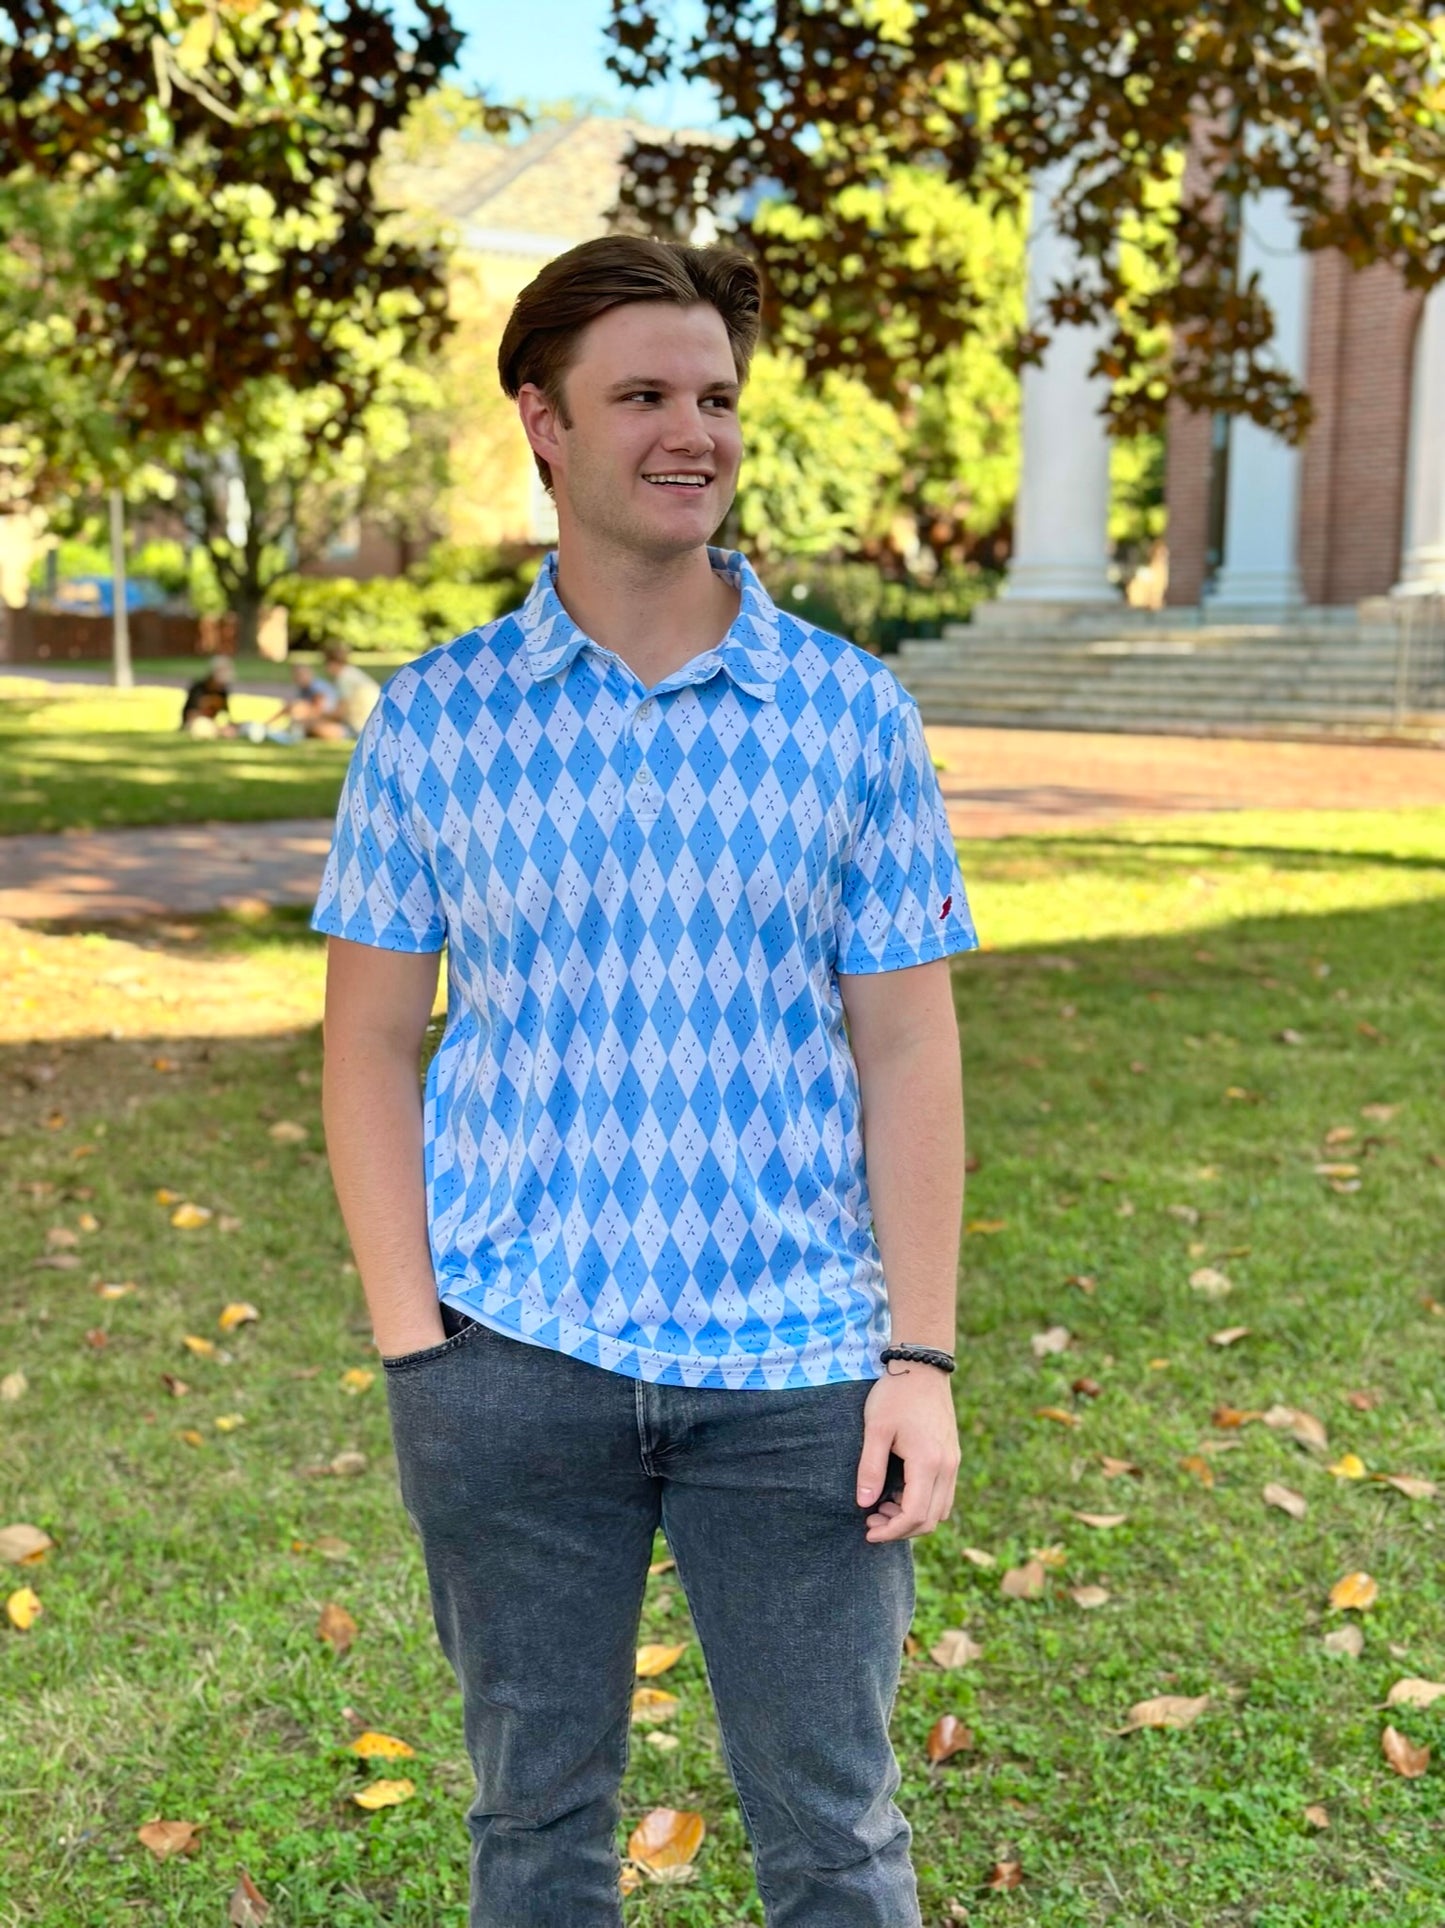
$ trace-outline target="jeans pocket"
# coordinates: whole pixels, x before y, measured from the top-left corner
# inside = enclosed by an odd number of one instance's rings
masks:
[[[404,1354],[382,1359],[384,1373],[389,1376],[405,1373],[424,1367],[461,1349],[475,1333],[483,1329],[479,1322],[456,1313],[453,1308],[444,1307],[444,1321],[449,1326],[459,1319],[466,1321],[437,1344]]]

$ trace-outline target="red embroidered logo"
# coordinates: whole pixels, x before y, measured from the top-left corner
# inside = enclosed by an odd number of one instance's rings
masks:
[[[952,899],[950,894],[943,902],[940,913],[940,918],[946,918],[951,909]]]

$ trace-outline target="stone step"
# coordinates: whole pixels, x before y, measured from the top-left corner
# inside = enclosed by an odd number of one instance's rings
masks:
[[[1369,718],[1297,717],[1279,721],[1201,718],[1172,712],[1125,714],[1107,709],[1096,716],[1044,709],[1033,712],[1000,712],[980,710],[968,705],[922,705],[925,724],[965,727],[1202,737],[1239,737],[1263,740],[1415,743],[1445,748],[1445,712],[1408,716],[1400,723]]]

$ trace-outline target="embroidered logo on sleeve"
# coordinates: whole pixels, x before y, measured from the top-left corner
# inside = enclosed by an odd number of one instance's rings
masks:
[[[951,893],[943,902],[939,915],[941,919],[946,918],[951,910],[952,902]]]

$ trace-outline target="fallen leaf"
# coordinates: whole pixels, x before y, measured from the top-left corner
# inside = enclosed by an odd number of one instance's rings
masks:
[[[1236,1429],[1264,1418],[1260,1411],[1237,1409],[1224,1404],[1215,1408],[1211,1415],[1211,1424],[1222,1429]]]
[[[1354,1452],[1346,1452],[1341,1458],[1329,1466],[1328,1470],[1331,1475],[1342,1480],[1361,1480],[1367,1477],[1367,1470],[1363,1461]]]
[[[1181,1469],[1189,1473],[1208,1489],[1215,1485],[1215,1474],[1207,1459],[1197,1453],[1183,1457],[1179,1462]]]
[[[182,1067],[178,1061],[165,1055],[160,1055],[153,1058],[151,1062],[151,1068],[158,1073],[171,1074],[179,1072]]]
[[[190,1385],[175,1375],[164,1371],[160,1376],[163,1384],[172,1397],[181,1398],[189,1395],[191,1391]]]
[[[1100,1463],[1104,1476],[1109,1479],[1124,1476],[1142,1478],[1142,1468],[1132,1461],[1107,1455],[1100,1455]]]
[[[204,1358],[214,1358],[218,1356],[218,1349],[214,1342],[207,1338],[186,1333],[182,1338],[183,1345],[196,1356]]]
[[[1209,1704],[1210,1695],[1194,1697],[1166,1695],[1144,1700],[1131,1707],[1124,1727],[1117,1731],[1122,1735],[1143,1729],[1175,1729],[1190,1726]]]
[[[1405,1705],[1420,1708],[1428,1708],[1438,1699],[1445,1695],[1445,1683],[1438,1683],[1416,1677],[1408,1677],[1398,1680],[1387,1693],[1386,1706]]]
[[[55,1545],[53,1539],[42,1530],[28,1523],[17,1523],[0,1530],[0,1560],[19,1565],[38,1565]]]
[[[134,1282],[103,1282],[97,1285],[96,1294],[104,1300],[111,1301],[119,1300],[135,1292],[137,1288]]]
[[[1103,1389],[1101,1385],[1091,1377],[1084,1376],[1074,1379],[1071,1383],[1070,1391],[1077,1397],[1095,1399],[1102,1396]]]
[[[240,1230],[244,1222],[241,1217],[233,1214],[220,1214],[216,1222],[218,1231],[223,1234],[230,1235]]]
[[[323,1606],[315,1630],[318,1638],[328,1643],[338,1657],[343,1656],[351,1647],[358,1635],[358,1627],[355,1620],[347,1610],[335,1603],[329,1602]]]
[[[1093,1296],[1097,1288],[1097,1279],[1091,1275],[1072,1274],[1066,1277],[1064,1284],[1078,1289],[1087,1296]]]
[[[333,1535],[321,1535],[307,1548],[302,1544],[297,1550],[311,1550],[331,1561],[340,1561],[349,1558],[352,1550],[350,1544],[343,1539]]]
[[[655,1877],[690,1866],[702,1844],[706,1831],[704,1817],[698,1812],[658,1808],[648,1812],[629,1836],[627,1851],[628,1859]]]
[[[1331,1607],[1336,1611],[1367,1610],[1375,1604],[1378,1598],[1378,1584],[1368,1573],[1356,1571],[1348,1574],[1338,1581],[1331,1590],[1329,1598]]]
[[[1030,1338],[1030,1348],[1035,1358],[1039,1359],[1066,1351],[1071,1341],[1071,1335],[1067,1327],[1060,1325],[1055,1325],[1043,1331],[1035,1334]]]
[[[965,1232],[969,1235],[994,1235],[1006,1228],[1007,1221],[1003,1219],[987,1219],[981,1218],[968,1221]]]
[[[974,1733],[954,1715],[946,1714],[937,1720],[928,1734],[925,1746],[927,1758],[936,1765],[958,1753],[972,1748],[974,1744]]]
[[[1101,1607],[1108,1602],[1110,1596],[1106,1588],[1098,1585],[1088,1584],[1070,1588],[1070,1596],[1082,1610],[1093,1610]]]
[[[1048,1570],[1061,1570],[1067,1565],[1068,1555],[1066,1546],[1061,1542],[1030,1550],[1030,1559],[1036,1560]]]
[[[1358,1623],[1351,1622],[1333,1631],[1325,1636],[1322,1643],[1324,1650],[1332,1654],[1343,1655],[1352,1658],[1359,1658],[1364,1649],[1364,1634]]]
[[[655,1577],[674,1569],[676,1565],[675,1559],[671,1556],[667,1556],[650,1564],[648,1568],[648,1577]]]
[[[1081,1423],[1080,1418],[1075,1414],[1061,1408],[1051,1406],[1035,1409],[1034,1416],[1070,1427],[1078,1427]]]
[[[37,1594],[28,1586],[23,1586],[11,1593],[6,1600],[6,1613],[12,1625],[19,1631],[27,1631],[44,1610]]]
[[[1360,1107],[1360,1115],[1371,1122],[1387,1123],[1392,1120],[1400,1108],[1398,1104],[1384,1103],[1371,1103]]]
[[[1024,1879],[1021,1863],[1014,1859],[1000,1859],[994,1863],[985,1885],[988,1889],[996,1891],[1010,1891],[1019,1887]]]
[[[1386,1725],[1381,1738],[1382,1751],[1389,1766],[1402,1777],[1412,1779],[1424,1776],[1430,1764],[1431,1752],[1429,1747],[1416,1745],[1391,1725]]]
[[[305,1142],[308,1135],[306,1127],[295,1121],[284,1119],[275,1122],[268,1128],[268,1135],[272,1141],[278,1144],[295,1145]]]
[[[1297,1521],[1305,1519],[1309,1506],[1303,1496],[1280,1483],[1271,1482],[1264,1487],[1262,1496],[1266,1504],[1283,1511]]]
[[[1327,1449],[1328,1439],[1326,1429],[1316,1417],[1302,1410],[1276,1404],[1262,1415],[1263,1423],[1271,1429],[1287,1431],[1295,1441],[1311,1450],[1322,1451]]]
[[[983,1652],[982,1647],[963,1629],[950,1628],[944,1631],[929,1651],[930,1658],[940,1667],[946,1669],[961,1668],[980,1658]]]
[[[81,1261],[78,1256],[68,1253],[60,1253],[39,1257],[31,1262],[33,1269],[50,1269],[60,1271],[72,1271],[80,1269]]]
[[[1000,1591],[1005,1597],[1028,1601],[1036,1600],[1043,1594],[1047,1580],[1047,1571],[1042,1561],[1032,1557],[1020,1567],[1007,1570],[1000,1580]]]
[[[231,1928],[262,1928],[270,1913],[270,1905],[243,1868],[228,1903],[227,1921]]]
[[[1074,1511],[1072,1517],[1092,1528],[1100,1530],[1110,1530],[1125,1523],[1128,1516],[1122,1513],[1099,1513],[1080,1511]]]
[[[1330,1818],[1327,1811],[1321,1804],[1309,1804],[1303,1811],[1304,1818],[1314,1829],[1322,1831],[1330,1827]]]
[[[197,1824],[181,1821],[158,1820],[143,1825],[137,1832],[137,1838],[158,1860],[165,1860],[175,1854],[189,1852],[196,1845],[200,1830]]]
[[[28,1390],[28,1380],[23,1370],[15,1370],[0,1378],[0,1400],[15,1402],[22,1398]]]
[[[366,1454],[356,1450],[347,1450],[335,1455],[328,1465],[328,1469],[331,1474],[338,1477],[356,1477],[366,1472],[369,1463]]]
[[[1348,1392],[1345,1396],[1346,1401],[1355,1411],[1366,1412],[1373,1410],[1380,1402],[1381,1394],[1374,1390],[1356,1390]]]
[[[665,1751],[675,1750],[680,1744],[676,1735],[661,1729],[654,1728],[647,1731],[643,1737],[647,1744],[657,1749]]]
[[[625,1864],[620,1868],[618,1886],[619,1894],[625,1897],[637,1891],[643,1884],[643,1877],[640,1872],[629,1864]]]
[[[362,1759],[398,1759],[415,1757],[415,1749],[407,1743],[397,1738],[378,1731],[368,1729],[359,1734],[348,1746],[348,1750]]]
[[[77,1219],[77,1226],[80,1231],[88,1234],[97,1232],[100,1228],[100,1222],[94,1214],[88,1210],[82,1212]]]
[[[1385,1035],[1380,1029],[1367,1020],[1359,1020],[1356,1026],[1357,1033],[1371,1042],[1379,1043],[1384,1041]]]
[[[1349,1180],[1359,1176],[1360,1168],[1356,1163],[1335,1161],[1324,1161],[1314,1164],[1313,1169],[1315,1175],[1329,1179]]]
[[[181,1202],[181,1194],[169,1188],[161,1187],[154,1194],[155,1202],[163,1206],[175,1205]]]
[[[409,1778],[395,1779],[379,1779],[356,1791],[351,1797],[355,1804],[370,1812],[401,1804],[415,1794],[415,1785]]]
[[[1232,1346],[1251,1334],[1251,1328],[1244,1326],[1231,1326],[1209,1334],[1209,1342],[1216,1347],[1223,1348]]]
[[[365,1393],[373,1384],[376,1376],[373,1370],[361,1367],[352,1367],[344,1371],[340,1380],[341,1388],[353,1396]]]
[[[223,1333],[231,1333],[243,1324],[258,1321],[261,1316],[258,1309],[250,1302],[233,1302],[226,1305],[219,1315],[218,1324]]]
[[[637,1647],[635,1672],[638,1678],[650,1678],[655,1677],[671,1669],[686,1650],[688,1642],[682,1642],[674,1645],[649,1643]]]
[[[198,1229],[208,1224],[214,1215],[211,1209],[188,1201],[177,1206],[170,1216],[170,1223],[174,1228],[185,1230]]]
[[[631,1717],[634,1723],[643,1726],[652,1726],[671,1719],[681,1705],[680,1697],[657,1688],[639,1687],[633,1691],[631,1706]]]
[[[992,1569],[996,1564],[996,1557],[985,1550],[974,1547],[964,1547],[961,1555],[973,1565],[981,1569]]]
[[[57,1225],[48,1230],[46,1236],[46,1245],[50,1250],[65,1249],[72,1249],[80,1243],[78,1233],[68,1227]]]
[[[1171,1204],[1166,1207],[1167,1214],[1180,1222],[1192,1226],[1199,1224],[1201,1214],[1197,1208],[1187,1204]]]
[[[109,1334],[101,1328],[90,1328],[83,1334],[85,1342],[92,1350],[97,1352],[105,1350],[109,1343]]]
[[[176,1436],[183,1442],[194,1448],[200,1448],[204,1443],[204,1437],[196,1428],[179,1429]]]
[[[1302,1046],[1305,1042],[1303,1035],[1293,1028],[1286,1027],[1277,1034],[1278,1041],[1290,1046]]]
[[[1436,1496],[1438,1489],[1435,1483],[1427,1479],[1405,1475],[1378,1474],[1370,1476],[1377,1482],[1386,1484],[1410,1499],[1430,1499]]]
[[[1192,1289],[1208,1299],[1218,1299],[1228,1295],[1233,1289],[1232,1282],[1223,1272],[1214,1267],[1206,1266],[1197,1269],[1190,1274],[1189,1283]]]
[[[1325,1146],[1336,1147],[1349,1143],[1357,1137],[1356,1129],[1347,1125],[1330,1128],[1325,1134],[1324,1139]]]

